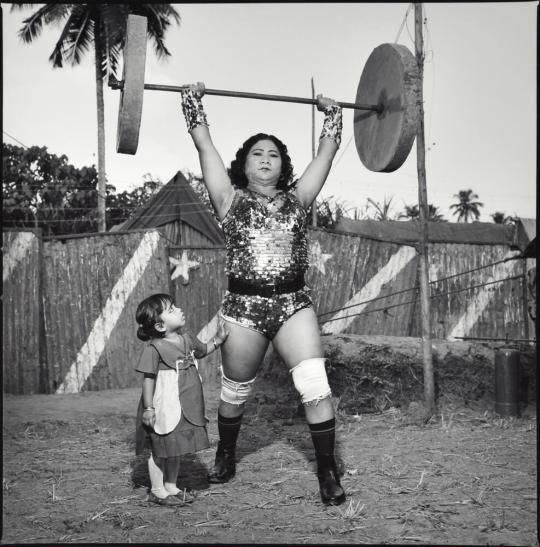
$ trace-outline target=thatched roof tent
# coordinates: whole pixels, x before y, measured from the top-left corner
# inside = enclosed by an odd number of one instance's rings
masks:
[[[218,223],[208,208],[201,202],[183,174],[179,170],[173,178],[158,191],[148,202],[144,207],[138,209],[131,218],[119,226],[115,227],[115,230],[125,230],[158,228],[172,245],[213,245],[220,246],[224,244],[223,235]]]

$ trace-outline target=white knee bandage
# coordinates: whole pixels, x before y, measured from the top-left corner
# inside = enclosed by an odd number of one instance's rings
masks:
[[[221,370],[222,374],[221,389],[220,399],[230,404],[239,405],[244,404],[248,399],[253,389],[253,384],[256,378],[256,377],[246,382],[236,382],[226,377],[222,368]]]
[[[302,403],[307,404],[316,404],[331,395],[331,390],[329,386],[325,368],[325,358],[313,358],[302,361],[291,370],[294,386],[301,396]]]

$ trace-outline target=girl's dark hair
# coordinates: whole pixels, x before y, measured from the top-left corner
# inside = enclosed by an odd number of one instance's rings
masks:
[[[236,153],[236,157],[231,163],[228,173],[231,180],[234,185],[241,188],[247,187],[248,183],[244,170],[246,158],[250,149],[256,143],[261,140],[271,140],[276,146],[281,156],[282,162],[282,167],[280,176],[276,187],[280,190],[289,190],[292,186],[294,176],[292,163],[286,146],[283,142],[273,135],[263,133],[259,133],[247,139]]]
[[[161,314],[169,305],[175,303],[171,295],[163,293],[158,293],[150,296],[145,299],[138,305],[135,316],[138,324],[137,336],[140,340],[145,341],[155,338],[162,338],[165,333],[155,330],[155,324],[159,322]]]

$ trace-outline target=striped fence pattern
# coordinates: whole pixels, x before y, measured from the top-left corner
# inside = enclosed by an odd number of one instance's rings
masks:
[[[204,341],[211,338],[216,329],[218,308],[226,288],[224,248],[193,240],[181,246],[173,245],[157,229],[40,241],[39,234],[32,232],[4,232],[4,297],[3,318],[4,393],[63,393],[137,386],[141,382],[134,368],[143,343],[136,338],[135,309],[139,301],[153,292],[170,292],[185,311],[188,329]],[[414,247],[321,229],[309,229],[310,265],[305,281],[313,290],[314,305],[323,333],[348,333],[396,336],[419,336],[421,331],[418,291],[418,257]],[[517,253],[502,245],[429,244],[432,324],[432,337],[449,339],[469,336],[503,338],[523,338],[534,332],[534,324],[528,320],[523,259],[512,259]],[[219,377],[220,353],[215,352],[199,362],[202,381],[211,382]]]
[[[47,354],[47,391],[62,393],[135,386],[140,380],[134,370],[142,343],[136,337],[135,309],[138,303],[151,292],[169,292],[169,273],[167,252],[164,240],[156,230],[122,235],[101,235],[45,242],[43,254],[44,284],[44,314]]]

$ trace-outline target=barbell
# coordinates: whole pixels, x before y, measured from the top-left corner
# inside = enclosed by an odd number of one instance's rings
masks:
[[[337,102],[342,108],[354,110],[354,137],[358,154],[365,167],[376,172],[392,172],[399,168],[405,161],[412,147],[419,124],[419,106],[418,102],[419,80],[417,64],[413,55],[407,47],[397,44],[385,43],[374,49],[364,66],[358,86],[355,103]],[[129,14],[127,22],[122,81],[110,76],[108,84],[111,88],[121,90],[117,135],[117,153],[136,154],[141,122],[144,90],[180,92],[189,86],[174,86],[144,83],[147,42],[147,18]],[[316,105],[316,99],[214,89],[205,89],[205,95],[214,95]]]

